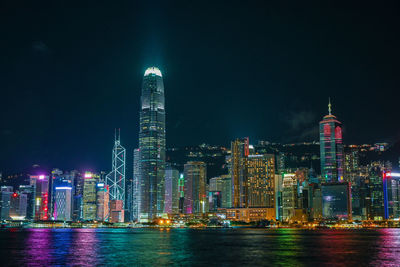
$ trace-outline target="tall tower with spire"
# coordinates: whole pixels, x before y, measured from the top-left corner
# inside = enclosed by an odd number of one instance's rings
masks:
[[[124,209],[125,205],[125,167],[126,169],[125,160],[126,151],[120,142],[120,129],[118,129],[118,135],[116,130],[115,135],[114,146],[112,152],[112,168],[111,172],[106,175],[106,183],[109,187],[110,200],[122,200]]]
[[[140,198],[139,205],[139,222],[151,221],[158,217],[162,216],[164,212],[164,190],[165,168],[166,135],[165,124],[165,103],[163,79],[161,71],[156,67],[151,67],[145,70],[143,79],[141,101],[139,140],[139,168],[140,172],[139,183]]]
[[[322,122],[321,120],[319,124],[320,142],[320,154],[321,170],[322,178],[327,182],[343,182],[344,180],[343,174],[344,160],[343,152],[342,129],[342,123],[337,120],[336,116],[332,115],[332,107],[331,102],[329,97],[328,110],[328,115],[324,116]]]

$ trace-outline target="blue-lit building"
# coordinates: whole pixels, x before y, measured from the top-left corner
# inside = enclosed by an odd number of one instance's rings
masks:
[[[164,212],[164,188],[165,166],[165,149],[166,145],[165,116],[165,105],[163,80],[161,72],[157,67],[151,67],[145,70],[142,87],[139,138],[140,160],[140,184],[139,221],[151,221],[156,218],[162,216]]]
[[[385,219],[398,220],[400,217],[400,173],[396,172],[383,172],[383,183],[384,205],[384,213]]]
[[[73,191],[74,183],[76,172],[72,171],[71,173],[66,172],[66,173],[58,169],[54,169],[51,173],[51,191],[50,195],[51,203],[50,201],[51,215],[52,219],[57,220],[68,221],[72,220],[73,206]]]
[[[65,221],[71,221],[72,219],[72,186],[66,185],[62,186],[56,186],[55,189],[55,194],[54,213],[53,211],[54,216],[54,220]]]

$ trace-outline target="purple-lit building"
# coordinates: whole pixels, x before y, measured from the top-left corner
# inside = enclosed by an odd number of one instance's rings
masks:
[[[343,182],[344,180],[343,170],[344,164],[343,152],[342,131],[342,125],[335,116],[331,114],[331,105],[329,101],[329,114],[325,116],[319,125],[320,141],[320,154],[321,170],[321,174],[323,178],[326,182]]]

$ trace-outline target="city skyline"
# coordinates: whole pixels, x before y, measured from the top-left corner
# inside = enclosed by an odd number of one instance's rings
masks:
[[[391,0],[383,2],[291,1],[131,1],[23,1],[6,1],[0,4],[0,133],[0,252],[3,266],[357,266],[400,266],[400,133],[398,96],[400,91],[400,2]]]
[[[18,15],[14,13],[15,4],[9,3],[3,7],[5,28],[3,36],[7,41],[0,44],[2,51],[7,51],[0,64],[2,72],[1,86],[3,93],[0,132],[0,170],[19,170],[36,163],[45,166],[52,166],[100,169],[108,165],[109,155],[107,145],[111,143],[114,128],[121,128],[127,138],[123,140],[128,151],[138,147],[137,138],[138,117],[141,77],[146,68],[153,65],[158,66],[163,73],[166,87],[170,88],[166,95],[166,102],[172,107],[169,111],[167,147],[208,143],[229,146],[230,140],[247,135],[252,140],[269,140],[284,143],[318,140],[318,129],[315,124],[326,111],[326,99],[331,96],[337,117],[344,123],[344,143],[371,143],[384,141],[395,142],[399,139],[400,127],[392,122],[397,113],[395,97],[391,97],[398,88],[399,39],[397,33],[395,8],[387,8],[391,4],[360,7],[349,5],[344,9],[332,7],[325,3],[320,7],[307,8],[299,3],[292,9],[282,3],[261,3],[244,7],[235,2],[227,6],[218,2],[212,10],[201,4],[190,6],[183,4],[174,9],[164,3],[135,4],[124,2],[120,7],[98,4],[88,13],[80,9],[66,9],[58,3],[51,7],[43,5],[20,7]],[[363,123],[360,118],[369,118],[369,124]],[[66,16],[77,17],[72,22]],[[43,13],[47,16],[36,16]]]

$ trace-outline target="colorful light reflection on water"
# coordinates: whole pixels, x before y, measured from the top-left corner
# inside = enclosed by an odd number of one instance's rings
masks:
[[[294,266],[310,265],[351,266],[357,265],[366,266],[400,266],[400,229],[360,230],[316,230],[284,229],[269,230],[263,229],[176,229],[165,230],[153,229],[39,229],[17,230],[6,229],[0,231],[0,241],[2,265],[59,266],[68,265],[73,266],[124,265],[167,265],[174,264],[183,266],[196,265],[271,265]]]

